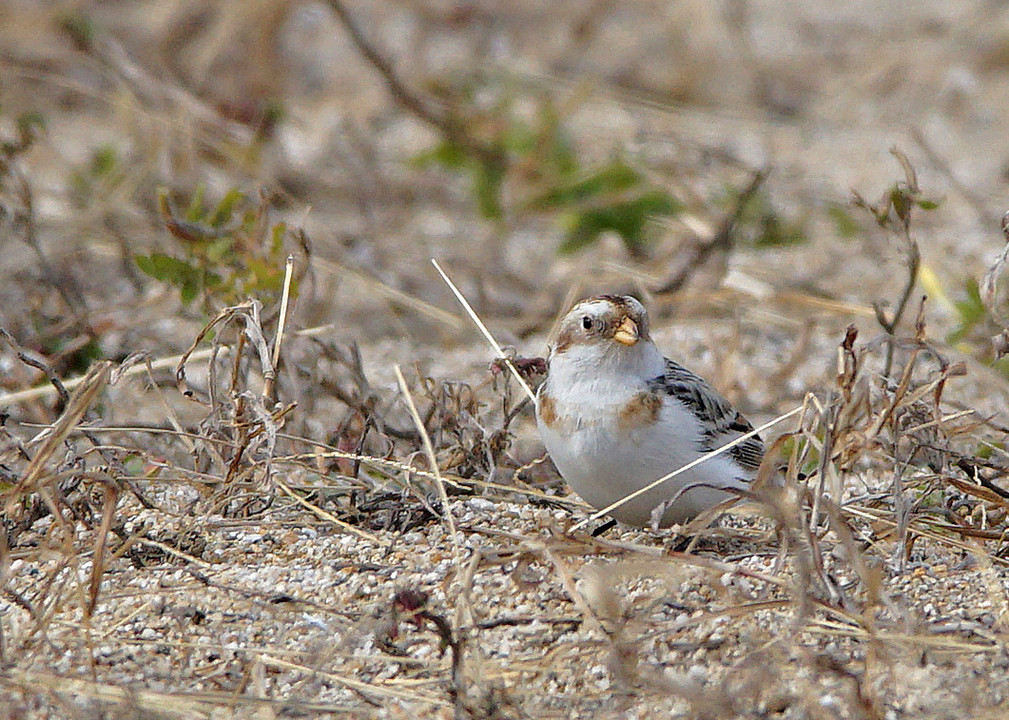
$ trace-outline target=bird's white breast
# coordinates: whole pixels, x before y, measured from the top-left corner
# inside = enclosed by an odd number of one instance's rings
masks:
[[[690,409],[667,395],[649,395],[657,404],[646,407],[656,412],[628,413],[627,409],[650,393],[646,375],[631,376],[605,372],[584,373],[568,362],[552,363],[549,378],[540,389],[537,414],[541,437],[560,474],[587,503],[600,510],[699,457],[702,453],[702,424]],[[718,487],[742,487],[740,468],[726,456],[717,456],[609,512],[618,519],[633,525],[649,525],[653,508],[677,495],[686,486],[697,482]],[[730,496],[716,489],[698,487],[683,493],[663,516],[663,525],[683,521]]]

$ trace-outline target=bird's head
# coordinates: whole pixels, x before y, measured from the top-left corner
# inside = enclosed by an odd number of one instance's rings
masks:
[[[650,340],[647,313],[644,307],[636,298],[629,296],[601,295],[578,302],[565,316],[560,323],[551,357],[560,356],[577,347],[594,348],[596,352],[609,355],[634,348],[643,341],[647,344]]]

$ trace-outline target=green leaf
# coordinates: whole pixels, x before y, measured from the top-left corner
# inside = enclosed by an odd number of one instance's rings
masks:
[[[176,284],[181,283],[183,279],[198,272],[194,267],[184,261],[162,253],[153,253],[148,256],[136,255],[134,259],[140,270],[151,277],[160,281]]]
[[[222,199],[216,206],[207,218],[206,222],[213,227],[218,228],[231,220],[236,206],[240,202],[245,199],[245,194],[240,191],[236,188],[232,188]]]
[[[473,191],[478,207],[481,216],[487,219],[499,219],[503,214],[501,199],[501,190],[505,174],[504,163],[493,160],[487,160],[476,165],[473,174]]]
[[[204,271],[182,260],[160,253],[153,253],[149,256],[135,255],[135,261],[140,269],[146,274],[158,280],[171,285],[180,291],[180,296],[184,304],[190,304],[202,289],[207,286],[214,287],[222,282],[221,275],[208,271]]]
[[[243,213],[240,225],[241,230],[248,233],[252,233],[255,229],[260,219],[260,212],[255,208],[249,208]]]
[[[623,192],[642,183],[643,179],[639,172],[622,161],[617,161],[580,178],[558,185],[530,202],[530,208],[538,210],[566,207],[577,203],[596,198],[601,195]]]
[[[187,278],[178,287],[180,294],[180,299],[184,305],[189,305],[198,296],[200,285],[198,278]]]
[[[897,184],[890,190],[890,203],[898,218],[903,222],[907,222],[909,218],[913,200],[912,196],[904,189]]]
[[[556,133],[548,147],[548,157],[551,163],[562,177],[571,175],[577,172],[579,165],[574,145],[570,139],[563,133]]]
[[[118,165],[118,157],[116,149],[111,145],[103,145],[94,151],[91,158],[91,172],[94,177],[99,178],[110,177]]]
[[[287,225],[283,222],[279,222],[271,228],[271,237],[270,256],[275,259],[279,257],[283,249],[283,243],[287,230]]]
[[[63,361],[68,371],[71,371],[75,374],[83,374],[96,361],[105,357],[105,353],[97,339],[91,338],[88,342],[73,352],[68,356],[64,356]]]
[[[805,437],[790,436],[784,441],[779,452],[779,457],[789,461],[793,456],[803,460],[799,470],[808,474],[814,471],[820,465],[820,454],[816,444]],[[822,438],[822,433],[817,436]]]
[[[987,315],[987,311],[981,299],[978,283],[975,279],[969,278],[965,283],[966,298],[954,301],[954,305],[959,319],[958,326],[947,335],[946,343],[952,345],[958,343],[968,336],[970,332],[975,326],[984,321]]]
[[[29,137],[34,134],[35,130],[41,130],[45,129],[45,120],[41,112],[32,110],[22,113],[17,117],[16,126],[19,134],[24,138]]]
[[[419,153],[412,158],[412,164],[418,167],[427,167],[433,165],[439,165],[447,169],[453,170],[464,169],[472,163],[470,156],[462,146],[448,140],[443,140],[430,150]]]
[[[986,312],[983,302],[980,295],[979,285],[976,279],[972,278],[968,278],[965,283],[966,299],[957,301],[954,303],[958,313],[962,322],[977,323],[984,319]]]
[[[634,208],[647,216],[666,215],[674,215],[679,213],[682,209],[680,202],[673,197],[668,192],[658,189],[645,192],[640,198],[629,203]]]
[[[277,265],[258,258],[249,259],[248,268],[252,281],[248,289],[260,292],[271,291],[277,291],[281,289],[283,278],[283,273]]]
[[[206,188],[204,184],[200,182],[196,187],[189,204],[183,215],[184,219],[192,223],[200,222],[205,214],[204,203],[204,199]]]
[[[90,51],[94,45],[96,33],[95,25],[91,17],[80,10],[70,10],[61,12],[58,17],[59,26],[62,31],[67,34],[78,50],[84,52]]]
[[[558,248],[558,253],[562,255],[570,255],[588,246],[597,240],[599,236],[609,225],[593,211],[588,213],[574,214],[567,221],[568,229],[563,240]]]
[[[595,242],[601,233],[611,231],[617,233],[628,250],[633,254],[639,254],[646,246],[645,226],[650,218],[662,215],[673,215],[681,211],[681,205],[665,191],[656,189],[629,200],[587,209],[573,216],[567,233],[559,248],[560,254],[571,254]]]
[[[121,460],[124,468],[130,475],[139,476],[143,475],[147,468],[147,464],[145,459],[142,455],[135,453],[131,453]]]
[[[529,127],[523,123],[517,122],[513,122],[507,126],[501,137],[501,144],[504,149],[516,155],[522,156],[533,153],[537,149],[539,142],[539,136]]]
[[[209,262],[216,264],[222,262],[228,253],[232,249],[235,240],[232,235],[226,235],[213,241],[206,247],[206,257]]]
[[[805,233],[805,229],[801,220],[788,220],[776,213],[770,213],[762,218],[760,232],[754,240],[754,247],[761,248],[778,247],[795,245],[805,243],[808,239]]]
[[[565,130],[555,106],[548,98],[540,107],[538,118],[540,125],[546,159],[562,176],[572,174],[577,170],[578,166],[574,145]]]
[[[1005,450],[1005,445],[1003,442],[981,441],[976,447],[974,454],[977,457],[984,460],[991,458],[995,454],[996,450],[1003,451]]]
[[[277,98],[268,98],[261,112],[260,118],[257,129],[257,139],[270,137],[278,125],[286,118],[288,114],[281,99]]]
[[[859,234],[861,229],[859,225],[847,208],[839,204],[834,203],[827,210],[828,215],[834,222],[836,231],[840,237],[847,239],[853,238]]]
[[[992,367],[1004,378],[1009,379],[1009,356],[1005,356],[992,363]]]

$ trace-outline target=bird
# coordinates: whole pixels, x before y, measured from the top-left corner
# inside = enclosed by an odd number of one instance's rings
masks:
[[[704,379],[664,355],[652,340],[646,308],[634,296],[600,295],[577,302],[561,321],[549,352],[546,377],[536,392],[536,415],[539,434],[560,475],[581,498],[598,511],[754,429],[748,420]],[[755,435],[608,512],[611,517],[630,526],[661,528],[683,523],[743,490],[754,480],[764,454],[763,441]]]

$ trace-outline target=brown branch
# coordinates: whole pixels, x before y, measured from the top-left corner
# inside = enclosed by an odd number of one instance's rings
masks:
[[[3,337],[15,352],[20,361],[43,372],[56,390],[60,398],[59,413],[66,406],[70,399],[70,395],[63,383],[53,368],[40,357],[36,357],[24,350],[11,333],[4,328],[0,328],[0,337]]]
[[[920,252],[917,244],[908,233],[905,237],[907,243],[908,257],[907,265],[908,275],[906,283],[893,316],[888,320],[879,302],[873,303],[876,318],[888,337],[887,351],[883,376],[889,378],[892,367],[895,343],[895,331],[902,318],[917,282],[920,265]]]
[[[370,42],[346,8],[342,0],[326,0],[328,4],[347,31],[354,45],[368,62],[378,71],[391,95],[396,102],[419,119],[443,133],[447,139],[486,162],[494,162],[500,160],[500,153],[485,144],[478,141],[465,132],[456,118],[447,113],[438,112],[419,96],[410,90],[397,73],[389,60]]]
[[[887,319],[879,302],[873,305],[877,320],[887,335],[888,345],[883,377],[889,378],[896,341],[895,332],[901,320],[918,279],[920,264],[920,253],[917,243],[910,234],[912,212],[915,206],[921,204],[922,194],[915,169],[905,154],[896,147],[891,147],[890,152],[904,170],[905,180],[894,184],[875,205],[868,203],[857,191],[852,191],[852,204],[871,213],[879,226],[899,233],[906,245],[908,278],[892,318]]]
[[[394,99],[419,118],[440,129],[444,129],[447,120],[430,108],[417,96],[410,91],[399,77],[389,61],[371,44],[348,11],[341,0],[328,0],[329,5],[345,28],[354,44],[368,62],[379,72]]]
[[[740,193],[733,208],[723,219],[718,229],[710,241],[696,249],[694,256],[672,277],[661,286],[653,291],[656,294],[671,294],[679,291],[696,271],[716,251],[728,252],[734,243],[734,231],[747,206],[767,177],[768,171],[765,167],[754,172],[749,183]]]

